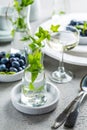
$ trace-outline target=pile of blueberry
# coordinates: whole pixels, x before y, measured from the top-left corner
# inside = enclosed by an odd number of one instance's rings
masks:
[[[80,34],[80,36],[87,36],[87,21],[83,21],[71,20],[69,24],[70,25],[75,27],[79,30]]]
[[[19,53],[15,53],[14,55],[14,53],[8,54],[8,57],[6,53],[7,52],[0,52],[0,72],[18,72],[23,70],[24,68],[25,70],[26,64],[26,57],[23,55]]]

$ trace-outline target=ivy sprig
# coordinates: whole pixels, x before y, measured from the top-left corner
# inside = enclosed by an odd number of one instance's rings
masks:
[[[32,79],[31,77],[32,82],[34,82],[39,72],[43,69],[43,65],[41,63],[42,58],[42,54],[40,50],[38,49],[36,50],[31,54],[28,55],[29,66],[25,69],[30,72],[31,72],[32,76],[31,75]]]
[[[33,0],[22,0],[21,5],[23,7],[25,7],[33,3],[35,1]]]
[[[85,34],[85,32],[87,29],[87,20],[86,22],[85,20],[83,25],[76,25],[76,27],[78,30],[82,30],[82,34]]]
[[[17,17],[14,21],[11,17],[10,20],[12,23],[14,27],[14,28],[11,33],[12,35],[13,36],[14,36],[13,32],[15,32],[17,30],[22,30],[23,31],[27,29],[27,24],[25,20],[25,16],[22,15],[21,11],[23,11],[23,8],[27,7],[27,6],[32,4],[34,1],[35,0],[21,0],[21,2],[17,1],[19,0],[14,0],[13,6],[15,10],[17,13]]]
[[[41,27],[39,27],[38,32],[35,33],[35,37],[30,36],[31,41],[32,41],[29,45],[30,48],[32,52],[33,53],[29,54],[27,58],[28,58],[29,65],[26,70],[31,72],[32,78],[31,77],[32,81],[32,84],[34,82],[37,77],[39,73],[39,71],[40,73],[42,69],[43,71],[43,64],[41,62],[42,58],[42,54],[41,49],[44,47],[43,42],[43,41],[47,39],[48,40],[50,40],[51,36],[50,32],[46,30]],[[51,25],[51,31],[56,32],[58,32],[58,28],[61,26],[58,25]]]
[[[29,84],[29,88],[33,90],[35,89],[34,85],[33,84],[38,75],[43,69],[42,57],[43,55],[41,50],[44,46],[43,41],[47,39],[48,40],[50,40],[51,36],[50,32],[49,31],[44,29],[41,27],[40,26],[37,32],[36,32],[34,36],[33,36],[30,34],[29,33],[27,26],[27,24],[25,20],[25,17],[21,15],[21,11],[23,11],[23,8],[26,7],[34,2],[34,0],[21,0],[21,2],[17,1],[19,0],[14,0],[14,7],[18,14],[18,15],[15,21],[13,21],[11,20],[14,26],[14,29],[12,31],[12,35],[14,35],[16,30],[22,30],[26,32],[26,36],[25,36],[20,40],[25,41],[30,40],[29,47],[29,49],[32,51],[30,52],[32,53],[28,54],[27,59],[28,63],[27,61],[28,66],[26,67],[25,71],[27,71],[31,72],[31,83]],[[56,32],[58,31],[59,25],[52,25],[50,29],[50,31],[55,33]],[[42,86],[39,88],[38,89],[39,91],[44,87]]]
[[[53,32],[58,32],[58,30],[60,26],[59,24],[57,25],[51,25],[50,30]]]
[[[27,7],[27,6],[32,4],[34,1],[35,0],[21,0],[21,2],[17,1],[19,0],[14,0],[14,7],[17,11],[19,14],[20,12],[23,8],[23,7]]]
[[[37,48],[41,49],[40,48],[44,47],[43,42],[45,39],[51,40],[50,39],[50,33],[46,30],[41,27],[39,27],[38,32],[35,33],[35,37],[30,36],[30,38],[32,41],[29,45],[29,46],[31,49],[33,53],[35,49],[36,51]]]

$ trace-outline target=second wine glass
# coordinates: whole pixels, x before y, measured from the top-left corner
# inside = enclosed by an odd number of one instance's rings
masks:
[[[55,50],[54,51],[58,52],[58,54],[62,54],[60,56],[58,70],[55,71],[51,74],[50,79],[55,82],[60,83],[65,83],[71,81],[73,76],[72,72],[68,71],[65,70],[64,63],[64,52],[67,51],[71,50],[72,49],[78,45],[79,41],[79,32],[75,27],[69,26],[61,26],[58,32],[57,34],[56,32],[56,34],[52,36],[51,40],[50,45],[51,48]]]

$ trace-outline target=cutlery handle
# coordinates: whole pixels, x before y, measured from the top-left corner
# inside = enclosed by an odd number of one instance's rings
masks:
[[[71,111],[75,104],[77,104],[77,103],[79,99],[83,94],[83,92],[80,92],[78,96],[66,107],[62,113],[60,113],[60,114],[56,119],[54,123],[51,128],[53,129],[57,129],[58,128],[63,124],[66,119],[68,115]]]
[[[81,104],[77,103],[77,105],[75,109],[73,109],[75,110],[71,112],[67,118],[65,123],[64,126],[69,128],[73,128],[75,125],[79,111],[79,105]]]
[[[87,93],[85,91],[81,97],[81,99],[75,104],[77,105],[74,105],[72,110],[66,119],[66,121],[64,125],[65,127],[70,128],[74,127],[77,119],[77,117],[79,113],[79,109],[80,105],[84,98]]]

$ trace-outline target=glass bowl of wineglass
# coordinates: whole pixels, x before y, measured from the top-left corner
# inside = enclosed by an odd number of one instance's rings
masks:
[[[59,31],[53,35],[52,35],[50,43],[49,41],[49,45],[53,50],[54,48],[54,51],[58,52],[58,54],[60,53],[61,55],[59,61],[59,65],[57,70],[51,73],[53,74],[50,75],[50,79],[55,82],[60,83],[65,83],[71,81],[73,77],[73,73],[70,71],[66,71],[64,65],[64,53],[74,48],[78,45],[79,41],[79,32],[75,27],[69,26],[60,26]]]

